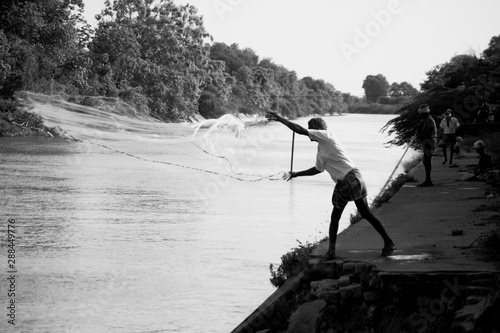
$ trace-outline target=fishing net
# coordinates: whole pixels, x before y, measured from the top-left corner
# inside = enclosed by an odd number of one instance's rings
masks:
[[[244,147],[248,144],[246,140],[251,128],[263,126],[267,123],[264,117],[257,116],[245,121],[233,115],[227,114],[217,119],[202,120],[195,123],[172,124],[163,122],[148,115],[139,113],[131,106],[116,98],[98,97],[72,97],[75,102],[85,102],[93,106],[87,106],[71,102],[59,96],[52,96],[28,92],[24,92],[18,97],[27,112],[37,115],[41,118],[48,131],[69,141],[90,143],[97,146],[147,162],[166,164],[220,175],[220,172],[181,164],[175,161],[155,160],[115,148],[112,143],[141,142],[146,146],[150,144],[173,145],[190,144],[211,157],[228,164],[226,176],[245,181],[275,180],[280,178],[281,173],[266,176],[247,172],[241,172],[238,161],[242,161],[247,157]]]

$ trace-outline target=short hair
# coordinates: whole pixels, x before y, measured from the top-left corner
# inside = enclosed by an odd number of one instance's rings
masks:
[[[309,119],[308,126],[310,129],[325,130],[327,129],[327,125],[325,121],[322,118],[319,117],[315,118]]]

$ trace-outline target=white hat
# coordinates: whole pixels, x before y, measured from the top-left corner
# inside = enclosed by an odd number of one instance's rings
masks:
[[[484,148],[484,142],[481,140],[479,140],[475,142],[473,146],[474,149]]]
[[[430,113],[430,109],[428,105],[421,105],[418,110],[418,113],[422,114],[423,113]]]

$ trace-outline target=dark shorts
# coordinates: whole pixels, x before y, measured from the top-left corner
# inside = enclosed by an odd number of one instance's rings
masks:
[[[454,133],[450,134],[444,134],[443,137],[443,142],[448,146],[453,146],[456,142],[456,134]]]
[[[436,138],[432,138],[430,139],[426,139],[422,141],[422,148],[424,155],[424,156],[431,157],[437,145]]]
[[[349,201],[354,201],[363,198],[367,196],[367,191],[365,183],[361,175],[360,171],[356,168],[354,168],[341,180],[336,183],[332,197],[332,203],[335,208],[342,209],[346,206]]]

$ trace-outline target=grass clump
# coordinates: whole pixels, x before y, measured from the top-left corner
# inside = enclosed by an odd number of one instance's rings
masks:
[[[403,167],[404,173],[407,174],[421,162],[423,158],[423,156],[422,154],[418,154],[407,160],[402,163]]]
[[[475,248],[475,252],[483,258],[488,261],[494,261],[500,265],[500,228],[498,228],[483,236],[477,240],[477,245]]]
[[[410,182],[415,182],[417,181],[413,176],[406,173],[404,174],[402,173],[397,176],[387,187],[382,193],[373,199],[371,206],[374,209],[379,208],[383,203],[387,202],[402,188],[405,183]]]
[[[271,275],[270,281],[272,285],[279,288],[285,283],[287,279],[292,277],[296,275],[308,267],[309,259],[312,251],[317,245],[317,243],[311,243],[307,242],[304,244],[297,240],[299,244],[297,247],[293,248],[288,252],[281,257],[281,264],[277,268],[271,263],[269,268]]]
[[[47,135],[47,130],[43,124],[41,117],[30,113],[21,108],[18,101],[14,99],[0,99],[0,136],[10,137],[19,136],[26,136]]]
[[[423,155],[419,154],[404,162],[403,161],[403,165],[404,173],[399,174],[396,178],[391,181],[386,188],[373,199],[370,205],[370,209],[376,209],[380,207],[383,203],[387,202],[402,188],[405,183],[410,182],[414,182],[418,181],[409,173],[414,167],[420,163]],[[354,214],[351,214],[350,219],[350,224],[352,225],[360,221],[362,218],[357,209]]]

